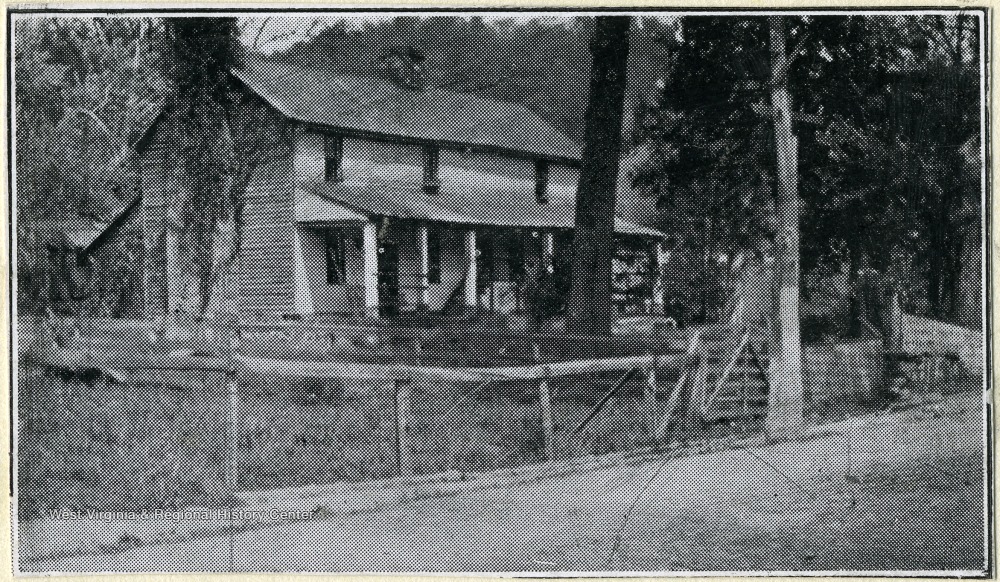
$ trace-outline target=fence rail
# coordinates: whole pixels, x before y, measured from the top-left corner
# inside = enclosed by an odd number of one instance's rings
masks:
[[[595,353],[613,357],[682,352],[691,332],[687,330],[653,329],[609,337],[558,333],[499,330],[490,322],[463,322],[435,328],[389,325],[386,321],[363,325],[313,321],[241,323],[230,321],[178,324],[172,322],[36,320],[26,318],[18,322],[18,342],[22,347],[36,341],[46,344],[54,342],[61,347],[114,349],[122,345],[138,346],[146,350],[170,351],[187,349],[211,353],[226,353],[233,336],[237,337],[243,352],[278,358],[352,360],[386,364],[389,360],[413,362],[421,356],[428,362],[438,355],[450,365],[455,364],[456,354],[462,354],[467,366],[496,362],[533,362],[535,345],[539,347],[541,361],[585,359]]]
[[[264,358],[235,353],[228,357],[198,355],[191,350],[178,350],[170,352],[149,352],[51,348],[25,353],[26,360],[31,363],[72,370],[92,369],[115,372],[124,372],[144,370],[230,373],[294,379],[400,381],[428,380],[432,381],[479,382],[498,379],[509,380],[538,380],[577,375],[626,370],[636,368],[679,369],[687,367],[698,358],[688,354],[672,354],[653,356],[637,356],[554,362],[521,366],[481,367],[450,367],[403,365],[385,365],[346,361],[334,362]]]
[[[375,342],[412,347],[412,352],[400,358],[411,362],[378,363],[362,361],[260,356],[251,339],[254,331],[272,335],[276,331],[302,333],[313,329],[367,339],[373,328],[332,326],[286,326],[226,332],[225,325],[216,330],[180,330],[149,338],[150,325],[98,322],[86,329],[92,336],[57,328],[65,322],[41,321],[35,328],[24,326],[19,342],[22,364],[73,371],[98,370],[124,384],[141,384],[156,373],[213,374],[225,379],[221,398],[228,401],[225,434],[227,452],[224,483],[234,491],[238,484],[239,414],[241,399],[247,398],[247,385],[288,385],[277,381],[309,381],[349,383],[364,387],[370,397],[391,397],[393,467],[395,474],[408,475],[415,473],[413,444],[416,386],[473,384],[479,388],[500,382],[534,387],[533,401],[537,402],[543,460],[554,460],[559,446],[566,446],[600,416],[629,381],[646,374],[640,398],[648,440],[664,444],[677,414],[685,420],[680,426],[691,426],[705,393],[702,355],[699,350],[676,351],[682,334],[672,334],[667,338],[612,338],[623,355],[597,358],[552,360],[565,354],[600,353],[592,337],[552,334],[492,334],[482,330],[463,339],[506,352],[506,359],[516,362],[519,358],[512,351],[528,352],[531,362],[486,366],[447,366],[422,364],[434,342],[448,343],[450,330],[393,329]],[[577,426],[559,442],[554,417],[554,383],[574,384],[574,378],[598,379],[606,373],[622,374],[614,386],[573,425]],[[681,378],[667,399],[666,410],[658,407],[658,376],[667,377],[675,374]]]

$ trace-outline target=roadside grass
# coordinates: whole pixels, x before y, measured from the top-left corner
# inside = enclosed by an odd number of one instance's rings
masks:
[[[102,377],[84,378],[23,366],[18,370],[18,520],[25,521],[59,511],[132,511],[225,506],[235,501],[226,484],[229,399],[221,377],[200,374],[127,385],[115,384]],[[259,382],[242,384],[238,410],[239,427],[236,456],[240,492],[383,478],[396,474],[395,394],[385,386],[320,383]],[[536,384],[520,382],[502,382],[478,392],[471,385],[413,385],[407,434],[414,473],[481,472],[541,462],[544,448]],[[650,412],[644,408],[639,385],[628,387],[579,435],[568,434],[587,414],[602,388],[581,393],[580,386],[594,386],[595,378],[578,377],[552,383],[557,458],[606,453],[648,445]]]
[[[415,483],[371,484],[351,493],[363,505],[366,495],[382,495],[384,503],[356,513],[349,505],[336,512],[346,498],[339,487],[326,489],[326,499],[284,497],[294,507],[335,509],[319,519],[233,532],[231,541],[245,567],[263,571],[305,571],[388,570],[443,571],[498,570],[498,555],[504,571],[601,571],[605,570],[750,571],[800,570],[835,571],[968,569],[973,576],[984,568],[984,468],[981,445],[982,394],[971,392],[886,415],[868,415],[857,423],[837,423],[808,438],[775,445],[731,448],[719,442],[710,455],[691,453],[674,457],[643,497],[627,526],[622,522],[630,492],[649,477],[661,458],[656,453],[624,458],[610,457],[565,463],[566,472],[528,469],[537,479],[505,481],[498,487],[449,479],[450,489],[423,488]],[[209,570],[224,562],[218,536],[206,533],[172,543],[149,542],[157,547],[77,554],[21,565],[25,571],[48,572],[118,571],[141,568],[153,552],[158,564],[169,570]],[[867,453],[852,465],[838,432],[853,431],[856,446]],[[801,490],[775,472],[776,466],[801,483]],[[428,539],[440,550],[427,553]],[[618,540],[622,541],[618,555],[611,551]],[[385,531],[394,532],[387,544]]]
[[[94,383],[29,367],[18,367],[18,398],[17,503],[19,521],[58,511],[173,509],[189,505],[212,505],[220,502],[227,496],[222,483],[225,464],[223,398],[208,391],[197,395],[160,385],[117,386],[100,379]]]
[[[21,365],[18,370],[18,520],[25,521],[57,511],[132,511],[226,506],[237,501],[227,486],[229,398],[220,375],[188,373],[145,378],[141,384],[117,385],[102,377],[78,377]],[[241,383],[237,414],[239,426],[236,453],[239,491],[259,491],[344,481],[350,482],[388,478],[396,472],[396,401],[391,386],[279,380]],[[414,473],[483,472],[540,462],[545,458],[537,384],[530,382],[503,381],[484,387],[441,383],[412,385],[406,434]],[[556,458],[604,454],[653,445],[651,431],[664,412],[662,400],[651,411],[643,397],[642,379],[632,379],[579,434],[571,434],[615,380],[613,376],[560,378],[551,382]],[[859,402],[842,398],[831,402],[807,404],[807,418],[813,425],[890,407],[891,401]],[[762,429],[762,418],[751,418],[739,423],[720,423],[704,427],[696,439],[754,434]],[[665,377],[659,391],[664,399],[673,381]]]

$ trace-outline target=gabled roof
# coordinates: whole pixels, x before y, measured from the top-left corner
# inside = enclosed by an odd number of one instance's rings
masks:
[[[128,157],[133,156],[143,148],[147,140],[166,112],[166,104],[164,100],[160,100],[149,104],[145,109],[137,115],[133,128],[129,135],[129,145],[123,149],[120,155],[120,159],[123,163]]]
[[[520,191],[500,188],[482,182],[476,189],[449,188],[443,185],[441,193],[432,195],[425,193],[419,184],[388,180],[358,180],[341,183],[309,182],[301,184],[295,211],[297,221],[301,223],[337,222],[351,219],[344,209],[366,215],[378,215],[406,219],[471,225],[569,229],[574,228],[575,200],[567,197],[555,197],[546,204],[540,204]],[[666,234],[616,216],[615,229],[618,234],[663,238]]]
[[[438,88],[416,91],[405,89],[385,79],[339,75],[331,71],[304,68],[275,61],[266,61],[247,65],[232,72],[242,83],[287,117],[299,121],[374,136],[406,139],[414,142],[488,149],[574,164],[579,162],[582,153],[579,145],[522,105],[497,101],[471,94],[454,92]]]
[[[33,227],[41,238],[49,247],[73,250],[81,250],[89,246],[108,226],[107,222],[81,217],[72,216],[59,219],[44,220],[36,222]]]
[[[90,238],[82,248],[88,253],[93,251],[114,229],[117,226],[129,218],[141,204],[141,197],[137,196],[130,202],[121,206],[113,215],[109,216],[107,223],[103,225],[97,235]]]
[[[130,203],[120,203],[110,212],[99,218],[72,215],[56,219],[41,220],[35,223],[34,227],[49,247],[53,248],[80,251],[91,253],[117,225],[128,219],[139,205],[141,198],[136,196]]]

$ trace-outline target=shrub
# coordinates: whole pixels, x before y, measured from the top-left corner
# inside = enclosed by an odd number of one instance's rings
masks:
[[[572,260],[572,254],[567,252],[557,252],[553,258],[550,267],[540,269],[534,278],[529,281],[526,290],[526,302],[529,313],[537,323],[556,317],[565,311],[570,291]]]

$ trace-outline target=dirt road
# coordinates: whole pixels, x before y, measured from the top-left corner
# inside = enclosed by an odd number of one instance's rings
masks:
[[[336,508],[317,513],[318,518],[235,534],[166,545],[145,546],[112,555],[86,556],[22,565],[23,570],[75,572],[115,571],[368,571],[537,572],[705,570],[894,570],[982,572],[984,565],[983,395],[966,393],[929,406],[841,422],[824,428],[835,434],[755,449],[726,451],[668,461],[640,499],[623,530],[620,552],[610,556],[628,506],[662,463],[651,459],[513,486],[475,491],[405,503],[386,510],[356,515],[337,515]]]

